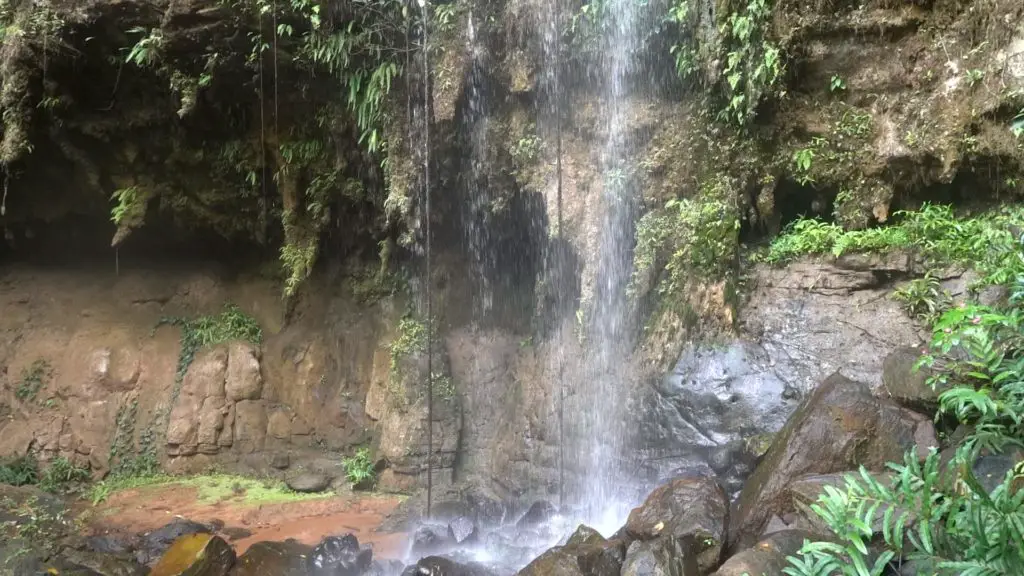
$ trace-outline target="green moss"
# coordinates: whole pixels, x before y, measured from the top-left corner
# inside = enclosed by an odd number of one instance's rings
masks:
[[[390,362],[390,379],[394,385],[402,380],[402,361],[406,358],[425,352],[428,344],[427,328],[425,324],[409,316],[405,316],[400,320],[397,330],[399,335],[389,344]]]
[[[15,391],[15,397],[22,401],[34,401],[39,391],[44,388],[52,376],[53,371],[49,361],[42,359],[37,359],[30,366],[23,369],[19,383]]]
[[[155,490],[167,487],[184,487],[196,489],[198,502],[204,505],[230,504],[250,505],[273,504],[328,498],[335,495],[331,492],[312,494],[299,493],[291,490],[283,482],[269,479],[259,479],[234,475],[214,473],[187,477],[177,477],[165,475],[157,475],[141,478],[113,479],[94,484],[86,496],[96,505],[118,492],[133,489]]]

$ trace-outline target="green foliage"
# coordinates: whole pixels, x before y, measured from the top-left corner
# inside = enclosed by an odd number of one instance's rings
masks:
[[[234,304],[227,304],[220,314],[189,319],[178,317],[166,317],[161,319],[156,326],[170,325],[180,327],[182,332],[181,341],[181,349],[175,379],[180,383],[199,350],[215,345],[232,341],[244,341],[257,346],[262,342],[262,330],[255,318],[246,314]]]
[[[161,52],[163,45],[163,38],[160,29],[147,30],[141,27],[138,27],[127,30],[129,34],[141,36],[137,42],[132,46],[125,58],[125,61],[143,68],[149,68],[155,66],[158,62],[161,56]]]
[[[987,254],[975,248],[976,264],[985,273],[982,282],[1012,286],[1012,296],[1004,306],[992,307],[969,302],[948,309],[935,320],[930,348],[918,364],[931,366],[930,387],[942,386],[938,419],[953,419],[968,432],[947,465],[935,450],[921,463],[913,449],[905,455],[904,463],[888,465],[895,475],[890,483],[875,478],[862,469],[859,477],[847,476],[845,489],[828,488],[811,508],[837,536],[835,542],[806,542],[785,572],[791,576],[882,576],[891,562],[912,560],[919,574],[987,576],[1024,574],[1024,463],[1016,463],[992,489],[985,488],[973,472],[981,454],[1001,451],[1010,446],[1024,449],[1024,268],[1024,249],[1016,240],[987,246]],[[966,230],[976,233],[980,230],[963,222],[946,222],[946,226],[962,226],[961,231],[930,234],[938,244]],[[1014,215],[988,215],[986,226],[1012,219]],[[954,245],[940,249],[944,255],[957,254],[971,247]]]
[[[6,484],[16,486],[32,485],[38,483],[38,465],[34,457],[28,455],[19,457],[0,462],[0,484]]]
[[[124,226],[137,227],[141,225],[145,215],[148,196],[140,191],[138,187],[132,186],[116,190],[111,196],[111,200],[115,201],[115,205],[111,210],[111,221],[120,227]]]
[[[685,78],[689,76],[695,72],[697,67],[697,58],[694,48],[689,44],[685,42],[682,42],[672,45],[669,52],[674,56],[676,66],[676,70],[680,77]],[[668,20],[680,27],[685,27],[691,18],[690,11],[691,10],[689,0],[675,0],[669,7],[668,16]]]
[[[934,272],[928,271],[924,277],[915,279],[896,289],[893,294],[893,298],[900,302],[907,314],[916,319],[931,324],[949,307],[952,299],[948,291],[943,289],[939,279]]]
[[[1014,119],[1011,123],[1010,128],[1012,134],[1017,138],[1021,138],[1024,134],[1024,110],[1021,111]]]
[[[69,484],[73,484],[87,482],[90,478],[89,468],[77,466],[65,457],[61,456],[53,460],[43,473],[39,481],[39,486],[42,490],[53,493],[63,492],[67,490]]]
[[[631,294],[636,295],[643,277],[653,268],[664,262],[665,277],[658,283],[657,290],[660,295],[675,293],[684,287],[690,278],[716,278],[728,275],[738,244],[739,222],[734,205],[716,195],[706,195],[699,200],[675,199],[668,202],[663,210],[651,211],[643,216],[637,226],[637,243],[634,255],[634,273],[629,289]]]
[[[49,362],[44,359],[37,359],[30,366],[23,369],[20,381],[15,391],[16,398],[22,401],[27,401],[34,400],[39,392],[47,383],[52,376],[52,368]]]
[[[376,472],[375,467],[368,448],[364,447],[358,449],[354,455],[349,457],[344,458],[343,463],[345,470],[347,479],[354,485],[364,485],[371,484],[375,481]]]
[[[767,37],[771,18],[771,7],[768,0],[750,0],[744,10],[731,13],[719,27],[725,48],[724,67],[722,74],[725,81],[727,105],[721,114],[723,118],[733,121],[741,126],[751,121],[762,98],[777,88],[784,71],[781,49]]]
[[[111,466],[109,480],[121,482],[129,479],[148,478],[158,475],[160,467],[155,444],[155,433],[152,425],[142,431],[136,443],[135,435],[138,409],[138,399],[132,401],[120,406],[116,416],[116,427],[109,451],[109,459]]]
[[[793,157],[793,162],[798,182],[805,185],[814,181],[810,174],[815,153],[813,148],[805,148],[795,151]]]
[[[846,86],[845,82],[841,76],[837,75],[833,75],[830,80],[829,88],[831,92],[836,92],[845,90]]]
[[[853,252],[884,252],[896,249],[915,249],[934,267],[958,263],[973,264],[981,271],[983,284],[1006,284],[1012,280],[1020,257],[1016,249],[1017,241],[1009,230],[1024,225],[1024,210],[1019,207],[1006,207],[972,217],[957,218],[949,206],[926,204],[918,211],[901,211],[894,215],[897,224],[863,230],[845,231],[837,225],[811,219],[801,219],[792,223],[772,242],[767,253],[758,259],[770,263],[783,263],[804,255],[819,254],[830,254],[836,257]]]
[[[969,69],[966,73],[966,77],[970,86],[973,87],[980,83],[984,80],[985,74],[984,70],[978,69]]]
[[[392,380],[400,379],[402,359],[413,355],[422,353],[426,351],[428,340],[427,328],[425,324],[407,315],[400,320],[398,327],[398,336],[389,344],[390,360],[390,372]]]

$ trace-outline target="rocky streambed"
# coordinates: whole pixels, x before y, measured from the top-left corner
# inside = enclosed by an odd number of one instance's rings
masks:
[[[530,576],[635,576],[665,574],[681,576],[779,574],[806,539],[827,538],[826,527],[808,508],[825,486],[842,484],[844,475],[862,466],[881,474],[887,461],[901,460],[906,450],[915,450],[923,458],[931,449],[956,449],[938,442],[931,419],[922,412],[935,401],[928,387],[914,385],[922,378],[905,359],[911,350],[896,350],[883,363],[883,382],[861,383],[836,373],[824,379],[773,437],[737,497],[731,499],[719,474],[686,468],[653,490],[616,531],[604,534],[577,522],[579,511],[539,501],[520,514],[511,515],[501,502],[491,501],[470,490],[442,493],[435,518],[400,521],[405,531],[401,547],[388,549],[372,531],[357,536],[341,522],[315,543],[292,539],[256,542],[236,551],[225,528],[182,519],[132,538],[81,537],[57,499],[23,488],[7,488],[3,574],[76,574],[127,575],[148,573],[155,576],[300,575],[386,576],[404,574],[499,576],[514,574]],[[996,478],[1013,459],[982,459],[990,475]]]

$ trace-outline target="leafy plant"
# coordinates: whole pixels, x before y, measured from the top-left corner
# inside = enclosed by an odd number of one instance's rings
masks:
[[[163,45],[163,38],[160,29],[147,30],[141,27],[136,27],[128,30],[128,34],[138,35],[142,36],[132,47],[128,52],[125,61],[143,68],[151,67],[156,65],[160,58]]]
[[[743,11],[733,13],[720,25],[720,33],[724,39],[725,51],[723,75],[725,82],[727,104],[721,115],[743,126],[751,120],[762,97],[776,87],[784,70],[781,49],[769,40],[767,34],[772,11],[767,0],[750,0]]]
[[[951,299],[949,292],[943,289],[939,279],[934,272],[928,271],[924,277],[912,280],[895,290],[893,294],[894,299],[900,302],[910,317],[932,324],[950,305]]]
[[[6,484],[16,486],[32,485],[38,482],[38,466],[35,458],[30,455],[23,456],[0,462],[0,484]]]
[[[45,491],[55,493],[65,491],[70,484],[87,482],[90,478],[90,473],[87,467],[77,466],[65,457],[61,456],[53,460],[45,470],[39,482],[39,487]]]
[[[372,484],[376,475],[375,467],[368,448],[363,447],[358,449],[353,456],[347,457],[343,460],[343,465],[345,469],[347,479],[354,485],[363,485]]]
[[[815,153],[812,147],[795,150],[793,157],[793,162],[795,166],[798,181],[803,185],[813,182],[813,178],[810,174]]]
[[[984,80],[985,74],[984,70],[978,69],[969,69],[966,73],[966,77],[970,86],[973,87],[980,83]]]
[[[842,77],[838,75],[833,75],[830,80],[829,90],[832,92],[842,91],[846,89],[846,84]]]
[[[1010,126],[1011,133],[1017,138],[1021,138],[1024,134],[1024,109],[1022,109],[1020,113],[1015,117]]]
[[[390,362],[390,374],[393,381],[401,378],[401,360],[412,355],[425,352],[427,347],[427,328],[425,324],[415,319],[410,314],[400,320],[397,328],[398,336],[389,344]]]
[[[52,376],[52,369],[50,363],[44,359],[37,359],[28,367],[22,370],[21,379],[15,391],[15,397],[22,401],[34,400],[38,393]]]

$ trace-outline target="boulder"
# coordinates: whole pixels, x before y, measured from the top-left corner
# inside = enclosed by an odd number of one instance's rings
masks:
[[[128,555],[133,554],[140,544],[139,540],[134,537],[125,537],[117,535],[98,535],[85,538],[85,548],[90,551],[102,554]]]
[[[579,565],[577,557],[562,547],[556,547],[546,551],[517,573],[521,576],[592,576],[583,572]]]
[[[236,341],[229,345],[226,378],[224,388],[228,399],[233,401],[256,400],[261,397],[262,389],[262,380],[260,372],[260,366],[256,350],[252,345],[245,342]]]
[[[697,567],[697,559],[685,549],[680,547],[678,541],[670,538],[660,538],[652,541],[634,541],[629,547],[621,571],[621,576],[699,576],[700,572]]]
[[[398,576],[403,572],[404,566],[400,561],[394,560],[374,560],[363,576]]]
[[[369,568],[372,562],[372,549],[361,547],[356,537],[350,533],[342,537],[332,536],[324,537],[313,550],[308,560],[309,571],[314,576],[359,576]]]
[[[566,545],[571,546],[598,544],[604,543],[606,540],[601,534],[594,529],[588,526],[581,524],[573,534],[568,538]]]
[[[795,554],[802,546],[805,540],[815,540],[819,539],[814,533],[797,530],[788,530],[775,533],[763,539],[751,548],[742,551],[731,557],[715,572],[713,576],[776,575],[781,575],[784,568],[788,566],[787,557]]]
[[[61,554],[62,558],[72,564],[89,570],[102,576],[143,576],[146,572],[145,568],[122,555],[92,552],[87,550],[64,549]]]
[[[196,533],[182,536],[176,540],[150,572],[148,576],[226,576],[235,562],[235,553],[231,546],[221,538],[207,533]]]
[[[448,537],[457,544],[471,543],[476,541],[479,537],[479,532],[474,522],[466,516],[460,516],[451,520],[448,525]]]
[[[942,388],[934,389],[926,383],[931,372],[926,366],[917,371],[915,367],[921,355],[921,351],[915,348],[905,347],[894,350],[883,360],[882,371],[882,379],[884,391],[895,401],[907,407],[931,413],[937,408]]]
[[[231,576],[306,576],[310,575],[309,560],[313,549],[292,539],[281,542],[258,542],[249,547],[243,555],[238,558],[231,572]]]
[[[524,515],[517,521],[517,527],[530,527],[547,522],[551,517],[557,514],[557,508],[551,503],[547,501],[538,501],[533,503]]]
[[[725,493],[713,477],[689,477],[678,479],[660,487],[650,494],[642,505],[631,512],[626,524],[626,531],[630,537],[639,540],[668,539],[675,541],[675,547],[685,549],[687,557],[695,559],[701,574],[709,573],[720,561],[729,519],[729,505]]]
[[[422,559],[414,565],[406,568],[403,574],[409,573],[433,576],[494,576],[494,572],[481,564],[472,562],[462,563],[448,558],[436,556],[431,556]]]
[[[136,553],[136,559],[140,564],[149,565],[158,560],[170,547],[176,540],[183,536],[193,534],[208,534],[212,531],[205,525],[182,519],[177,519],[168,524],[143,536]]]
[[[787,497],[787,486],[799,476],[840,472],[864,466],[870,470],[881,470],[889,461],[901,461],[907,450],[916,448],[922,457],[937,444],[931,420],[901,407],[891,401],[875,398],[867,386],[836,374],[827,379],[805,401],[774,439],[771,447],[743,489],[730,530],[730,540],[734,548],[749,547],[756,542],[771,517],[784,515],[792,506]]]
[[[310,493],[315,493],[325,491],[330,485],[332,479],[323,473],[307,471],[288,476],[286,479],[286,485],[291,489],[297,492]]]
[[[581,574],[587,576],[618,576],[625,556],[625,545],[619,540],[610,541],[603,538],[600,534],[586,526],[581,525],[565,545],[552,548],[531,562],[519,573],[528,576],[539,576],[573,574]]]
[[[414,532],[411,538],[411,544],[410,555],[413,557],[421,557],[441,553],[451,548],[455,543],[449,536],[447,527],[438,525],[424,525],[417,528]]]

